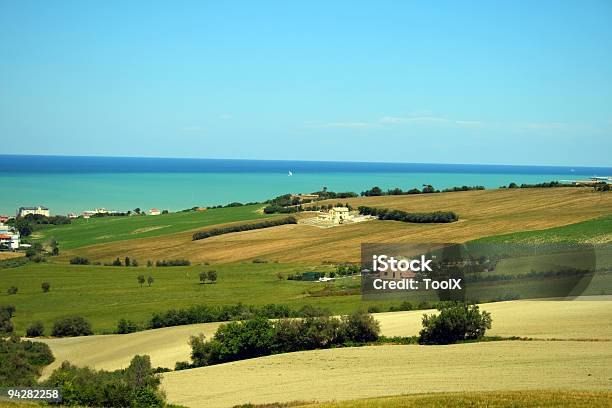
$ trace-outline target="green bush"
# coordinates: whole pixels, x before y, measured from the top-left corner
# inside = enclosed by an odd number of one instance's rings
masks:
[[[192,337],[190,341],[192,349],[191,357],[194,366],[205,366],[279,353],[326,348],[348,344],[362,344],[378,340],[379,333],[379,324],[371,316],[364,312],[356,312],[341,319],[333,317],[308,317],[300,319],[283,319],[273,322],[264,317],[260,316],[241,322],[233,322],[219,326],[218,330],[210,341],[206,341],[203,335]]]
[[[409,213],[405,211],[361,206],[358,209],[360,214],[365,215],[377,216],[381,220],[391,220],[412,223],[449,223],[458,221],[458,217],[453,211],[438,211],[427,213]]]
[[[163,267],[182,266],[188,266],[192,263],[188,260],[184,259],[175,259],[173,260],[161,260],[156,261],[156,266],[159,267]]]
[[[87,258],[77,256],[70,259],[70,264],[77,265],[89,265],[90,263],[89,259]]]
[[[15,310],[15,305],[0,305],[0,334],[7,334],[12,333],[14,328],[11,320],[14,314]]]
[[[210,237],[229,233],[260,229],[289,224],[296,224],[297,220],[291,216],[281,219],[264,221],[256,223],[243,224],[235,226],[211,229],[206,231],[202,231],[194,233],[192,239],[197,240],[204,239]]]
[[[142,330],[142,328],[136,323],[130,320],[125,319],[121,319],[118,321],[116,333],[121,334],[126,334],[136,332]]]
[[[18,288],[16,286],[12,286],[7,289],[7,294],[9,295],[13,295],[17,294],[18,290]]]
[[[39,337],[44,335],[44,326],[42,322],[40,321],[36,321],[29,326],[26,331],[26,336],[29,337]]]
[[[19,386],[32,386],[37,384],[37,380],[43,367],[54,361],[54,358],[48,346],[44,343],[21,340],[15,336],[5,339],[0,338],[0,387]]]
[[[45,291],[45,293],[50,291],[50,288],[51,286],[49,282],[44,282],[41,284],[41,288],[44,293]]]
[[[136,355],[132,360],[127,369],[109,372],[102,370],[98,371],[88,368],[80,368],[65,362],[51,374],[48,380],[44,381],[43,386],[60,388],[62,393],[62,405],[129,407],[165,407],[164,397],[159,390],[160,380],[151,366],[149,356],[140,356]]]
[[[93,334],[90,323],[80,316],[73,316],[65,318],[56,321],[53,326],[52,331],[52,336],[59,337],[63,337],[86,336]]]
[[[459,341],[470,340],[476,340],[483,337],[487,329],[491,329],[491,314],[485,311],[480,312],[478,305],[470,305],[458,303],[441,306],[439,315],[424,315],[422,320],[423,328],[420,332],[419,337],[419,344],[452,344]]]

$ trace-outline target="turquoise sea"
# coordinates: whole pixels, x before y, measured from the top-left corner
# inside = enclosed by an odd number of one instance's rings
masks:
[[[207,206],[237,201],[244,202],[259,201],[287,193],[309,193],[325,187],[333,191],[362,191],[376,185],[384,189],[398,187],[405,189],[431,184],[438,189],[464,185],[483,185],[490,189],[511,183],[534,183],[555,180],[583,179],[587,177],[612,175],[612,167],[560,167],[390,163],[311,162],[190,159],[119,158],[0,155],[0,214],[14,214],[19,206],[43,205],[49,207],[53,214],[63,214],[101,207],[122,211],[139,207],[143,209],[154,208],[176,210],[197,206]]]

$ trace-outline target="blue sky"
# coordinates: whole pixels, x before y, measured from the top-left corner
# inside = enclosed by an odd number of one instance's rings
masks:
[[[101,155],[227,158],[576,165],[612,166],[612,1],[411,2],[405,1],[201,2],[123,2],[11,1],[0,1],[0,152],[22,154]]]

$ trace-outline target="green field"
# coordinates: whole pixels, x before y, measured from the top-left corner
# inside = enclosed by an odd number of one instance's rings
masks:
[[[591,243],[595,244],[612,242],[612,215],[607,215],[601,217],[564,226],[551,228],[542,230],[528,231],[486,237],[478,240],[475,242],[511,242],[541,244],[539,243],[570,242]]]
[[[221,208],[202,211],[179,212],[154,216],[136,216],[104,217],[85,219],[76,219],[71,224],[56,226],[44,226],[33,233],[33,239],[43,243],[53,238],[58,241],[61,249],[70,249],[102,243],[160,236],[191,230],[201,227],[260,218],[268,216],[258,212],[262,205],[248,205],[248,206]]]
[[[23,267],[2,269],[0,275],[0,304],[14,304],[17,309],[14,319],[15,327],[18,333],[23,333],[29,324],[37,320],[45,322],[48,329],[56,318],[77,314],[91,321],[95,332],[100,333],[115,330],[117,321],[122,317],[142,322],[150,318],[152,313],[198,304],[216,305],[242,303],[249,305],[261,305],[269,303],[281,303],[297,308],[307,304],[329,308],[335,313],[345,313],[359,307],[367,307],[368,303],[361,303],[361,295],[343,296],[309,297],[308,290],[319,291],[324,284],[317,282],[303,282],[278,279],[277,272],[285,275],[317,270],[321,271],[330,270],[329,265],[313,267],[301,264],[256,264],[252,263],[181,267],[136,267],[86,266],[49,263],[36,264],[30,263]],[[218,272],[218,281],[213,284],[200,284],[198,274],[213,269]],[[155,280],[151,287],[138,285],[136,278],[140,274],[153,276]],[[15,295],[8,295],[5,290],[14,284],[20,291]],[[41,291],[41,282],[50,282],[51,290],[47,294]]]

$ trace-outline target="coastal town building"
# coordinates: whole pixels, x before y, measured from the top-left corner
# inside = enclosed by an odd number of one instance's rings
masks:
[[[161,213],[161,211],[159,209],[153,208],[149,210],[149,215],[160,215]]]
[[[20,217],[25,217],[25,216],[30,214],[37,215],[42,215],[48,217],[49,217],[50,213],[49,208],[40,205],[36,207],[20,207],[18,211],[17,212],[17,216]]]
[[[11,218],[8,216],[4,215],[0,215],[0,223],[4,223],[8,221]]]
[[[15,229],[0,222],[0,250],[10,250],[14,251],[20,248],[20,236],[19,232]]]

